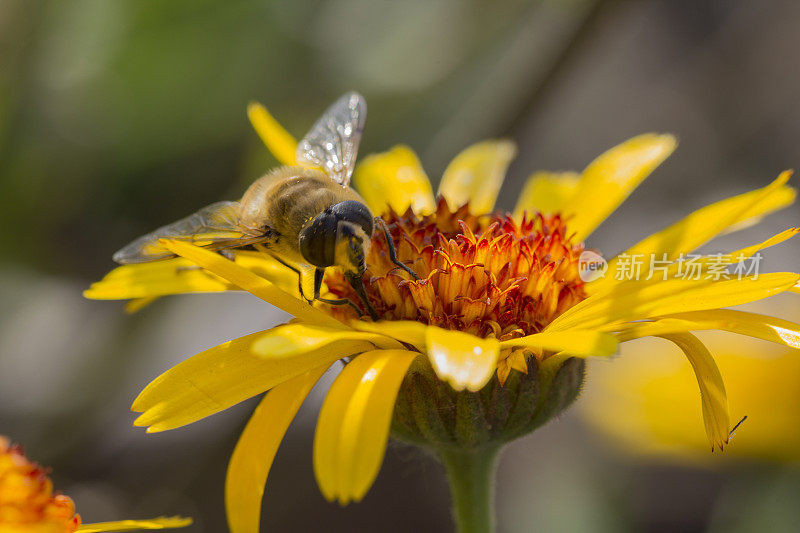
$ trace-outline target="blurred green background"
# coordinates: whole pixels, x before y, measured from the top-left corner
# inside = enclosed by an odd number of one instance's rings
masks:
[[[262,101],[291,132],[300,137],[328,104],[346,90],[360,90],[370,107],[361,154],[405,143],[416,149],[434,182],[452,156],[471,142],[498,135],[515,139],[521,147],[499,201],[510,210],[525,178],[535,169],[579,170],[604,149],[643,131],[673,132],[681,139],[679,150],[592,238],[590,245],[611,254],[705,203],[769,182],[783,169],[798,166],[800,139],[800,4],[793,1],[666,0],[662,1],[507,0],[488,2],[451,0],[225,1],[0,1],[0,432],[23,444],[34,459],[53,468],[56,486],[73,497],[86,522],[181,513],[196,517],[195,533],[225,531],[222,487],[227,459],[253,405],[252,401],[185,428],[152,436],[131,427],[130,402],[146,383],[173,364],[214,344],[282,322],[287,317],[242,294],[190,296],[161,300],[134,316],[123,314],[121,303],[84,301],[80,291],[111,268],[110,254],[133,238],[217,200],[238,198],[252,180],[275,164],[248,124],[244,110],[250,100]],[[608,446],[571,414],[508,448],[499,470],[498,507],[501,531],[795,531],[800,518],[800,473],[790,464],[742,461],[711,469],[634,459]],[[315,486],[311,466],[312,429],[323,392],[311,395],[281,447],[265,493],[263,531],[442,531],[450,528],[446,487],[438,464],[412,449],[393,444],[377,482],[363,503],[343,509],[325,502]],[[733,249],[798,223],[797,206],[769,218],[769,223],[714,243],[715,250]],[[799,246],[792,241],[767,256],[766,270],[796,269]]]

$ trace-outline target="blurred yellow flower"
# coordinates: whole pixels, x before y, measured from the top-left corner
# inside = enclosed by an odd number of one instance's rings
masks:
[[[604,436],[627,451],[637,454],[708,465],[721,464],[725,456],[744,457],[793,462],[800,459],[800,426],[797,422],[800,408],[800,357],[795,349],[710,332],[703,335],[703,341],[712,351],[724,379],[732,413],[738,418],[748,417],[736,431],[724,456],[708,455],[708,442],[695,430],[703,424],[692,400],[685,393],[696,386],[690,367],[680,360],[669,344],[659,340],[643,339],[622,348],[622,356],[611,364],[607,361],[592,361],[589,372],[591,377],[583,394],[579,409],[583,419]],[[800,307],[787,302],[779,308],[788,316],[800,316]]]
[[[186,425],[268,390],[240,437],[229,466],[225,497],[232,533],[257,533],[264,484],[283,435],[303,400],[322,374],[337,360],[349,360],[327,394],[317,422],[313,459],[318,484],[325,497],[343,504],[362,499],[375,479],[383,459],[398,396],[408,377],[429,370],[447,389],[438,389],[450,412],[406,412],[398,425],[424,436],[437,432],[435,425],[451,428],[436,435],[453,435],[452,447],[478,446],[463,429],[476,409],[494,417],[479,445],[494,445],[513,436],[503,434],[504,428],[532,428],[547,419],[537,419],[531,397],[520,394],[516,412],[501,383],[522,378],[531,366],[542,373],[542,390],[547,391],[571,358],[615,355],[618,343],[656,335],[674,342],[690,360],[699,385],[706,433],[712,447],[723,448],[730,428],[725,387],[711,353],[688,331],[714,329],[732,331],[797,348],[800,326],[763,315],[719,309],[762,299],[794,288],[800,277],[796,272],[748,274],[731,279],[705,277],[713,260],[700,257],[704,276],[693,280],[675,275],[687,266],[684,256],[719,234],[750,223],[793,202],[795,191],[786,185],[788,172],[764,188],[717,202],[640,242],[607,263],[608,270],[621,268],[628,257],[642,255],[644,272],[657,258],[667,262],[664,278],[606,276],[586,282],[580,263],[585,240],[675,148],[677,141],[670,135],[642,134],[600,155],[580,174],[534,173],[512,215],[491,214],[506,170],[517,150],[511,141],[486,141],[467,148],[446,168],[436,197],[415,153],[403,146],[365,158],[354,174],[354,182],[372,211],[384,219],[400,260],[420,275],[419,281],[393,266],[384,233],[374,233],[364,278],[368,298],[381,320],[363,320],[347,308],[308,303],[298,298],[297,279],[264,253],[238,250],[232,262],[218,254],[180,241],[163,242],[179,259],[118,267],[86,291],[87,298],[147,300],[172,293],[244,289],[295,316],[296,320],[270,330],[235,339],[190,358],[161,375],[144,389],[131,408],[142,413],[135,423],[153,433]],[[295,141],[262,106],[252,105],[247,111],[258,133],[282,164],[293,164]],[[790,229],[769,240],[729,254],[724,268],[796,234]],[[334,269],[325,276],[325,289],[339,298],[352,290]],[[553,401],[563,409],[575,397],[565,394]],[[569,386],[577,392],[583,367]],[[481,391],[451,397],[447,391]],[[476,404],[489,397],[489,409]]]
[[[12,446],[8,439],[0,435],[0,533],[91,533],[165,529],[185,527],[192,523],[192,519],[176,517],[145,520],[129,520],[81,525],[80,515],[76,514],[73,501],[65,495],[53,493],[53,485],[45,470],[27,459],[19,446]]]

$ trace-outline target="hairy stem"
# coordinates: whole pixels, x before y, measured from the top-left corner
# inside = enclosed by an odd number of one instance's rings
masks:
[[[494,512],[494,479],[499,447],[488,447],[476,449],[460,449],[452,448],[436,450],[446,470],[451,492],[453,516],[457,533],[492,533],[495,527]]]

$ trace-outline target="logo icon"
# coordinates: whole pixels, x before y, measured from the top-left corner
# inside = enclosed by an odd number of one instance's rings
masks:
[[[581,280],[587,283],[604,277],[608,269],[608,264],[602,256],[595,252],[586,250],[581,253],[578,264],[579,274]]]

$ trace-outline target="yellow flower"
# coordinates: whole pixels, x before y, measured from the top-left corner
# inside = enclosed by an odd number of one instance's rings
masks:
[[[658,340],[644,339],[623,348],[623,357],[609,365],[597,360],[591,366],[591,380],[583,394],[579,411],[587,423],[626,451],[641,455],[711,466],[721,464],[722,458],[709,456],[707,443],[696,430],[703,423],[686,393],[694,384],[690,368],[676,359],[668,344]],[[732,413],[748,417],[735,432],[726,454],[738,457],[795,462],[800,458],[800,427],[797,423],[797,413],[800,408],[800,395],[797,384],[800,380],[800,360],[796,351],[781,345],[754,346],[755,341],[743,341],[725,334],[707,333],[703,340],[714,353],[716,362],[724,376]],[[783,308],[788,316],[798,316],[795,305],[794,313],[789,307]]]
[[[90,524],[81,524],[80,515],[76,514],[73,501],[65,495],[53,493],[53,485],[45,470],[27,459],[19,446],[12,446],[8,439],[0,435],[0,533],[80,533],[149,530],[185,527],[192,523],[191,519],[177,517],[146,520],[131,520]]]
[[[385,220],[400,260],[420,275],[417,281],[391,264],[383,232],[373,234],[364,280],[368,298],[381,320],[360,319],[350,308],[307,304],[298,298],[297,279],[260,251],[238,251],[233,262],[215,253],[178,241],[163,242],[178,258],[156,263],[120,266],[86,291],[87,298],[135,299],[136,305],[167,294],[243,289],[295,316],[296,320],[269,330],[235,339],[185,360],[150,383],[133,403],[133,410],[142,413],[135,423],[153,433],[186,425],[268,390],[240,437],[229,466],[225,498],[232,532],[258,532],[261,496],[272,461],[285,431],[310,389],[334,361],[349,360],[326,396],[316,428],[313,459],[318,484],[325,497],[343,504],[362,499],[378,474],[393,421],[397,435],[449,440],[464,446],[507,440],[539,425],[574,399],[583,376],[583,358],[615,355],[619,342],[656,335],[674,342],[690,360],[699,385],[706,432],[712,447],[723,448],[730,428],[725,387],[711,353],[688,331],[710,329],[731,331],[795,347],[800,326],[757,314],[719,310],[793,289],[800,278],[796,273],[753,274],[731,279],[682,279],[673,274],[685,266],[682,257],[719,234],[742,227],[793,202],[795,192],[787,186],[788,172],[764,188],[715,203],[640,242],[609,262],[609,273],[629,255],[643,254],[645,274],[652,257],[669,259],[669,279],[618,279],[611,275],[586,283],[579,267],[584,241],[676,147],[674,137],[647,133],[627,141],[599,156],[580,174],[535,173],[527,183],[512,216],[491,213],[506,170],[517,149],[508,141],[485,141],[468,148],[454,159],[442,175],[438,202],[416,155],[405,145],[365,158],[355,172],[354,183],[371,209]],[[256,130],[281,163],[293,164],[295,141],[262,106],[253,105],[247,110]],[[333,268],[326,273],[325,286],[330,294],[349,297],[351,289]],[[795,234],[788,230],[767,241],[733,253],[746,257]],[[533,375],[552,396],[539,404],[548,416],[533,413],[540,385],[522,377]],[[452,406],[440,418],[436,401]],[[509,403],[509,388],[514,390],[516,406]]]

